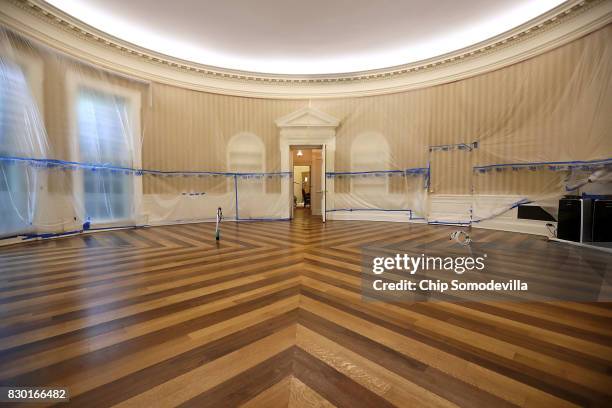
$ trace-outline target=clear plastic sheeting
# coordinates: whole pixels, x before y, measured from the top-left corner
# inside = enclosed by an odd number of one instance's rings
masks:
[[[253,173],[249,174],[239,174],[235,175],[235,185],[237,209],[236,214],[236,220],[270,220],[289,219],[288,207],[292,196],[291,192],[292,180],[290,173]]]
[[[328,196],[327,205],[327,212],[331,213],[340,212],[361,212],[374,211],[389,212],[405,215],[405,220],[424,219],[426,212],[425,204],[426,200],[426,191],[429,181],[429,167],[398,170],[351,172],[327,172],[327,180],[333,182],[334,192]]]
[[[199,173],[145,172],[143,176],[143,183],[156,193],[143,194],[143,223],[152,224],[166,222],[162,220],[169,220],[176,222],[214,221],[217,208],[222,207],[225,219],[229,220],[233,218],[236,210],[235,190],[234,186],[235,180],[232,174],[206,172]]]
[[[266,173],[265,146],[255,134],[244,132],[232,140],[220,129],[209,136],[212,148],[205,157],[194,157],[193,163],[159,162],[148,157],[147,133],[156,124],[157,112],[150,83],[99,69],[33,43],[4,29],[0,37],[0,237],[22,236],[26,238],[50,237],[98,229],[215,220],[216,209],[221,206],[227,220],[288,220],[290,198],[284,185],[290,186],[290,173],[279,173],[277,167]],[[180,148],[189,150],[188,141],[171,129],[165,129]]]
[[[1,58],[0,63],[0,158],[19,157],[42,158],[46,156],[49,149],[43,121],[23,71],[20,66],[8,58]],[[39,166],[32,166],[26,161],[0,160],[0,222],[0,235],[24,233],[32,232],[36,223],[38,223],[36,210],[38,201],[43,199],[39,191],[42,186],[44,173]],[[4,41],[0,49],[3,54],[10,54],[11,50]]]
[[[473,167],[473,186],[474,196],[472,204],[470,223],[477,223],[493,219],[523,204],[539,205],[556,219],[559,199],[565,195],[607,195],[612,193],[612,158],[607,159],[588,161],[521,163],[499,164]],[[512,184],[526,184],[527,179],[537,179],[538,183],[530,190],[524,190],[521,194],[507,195],[502,193]],[[499,194],[494,195],[495,200],[487,200],[484,187],[487,184],[493,184],[499,187]]]
[[[0,237],[47,237],[93,229],[206,221],[214,221],[218,206],[222,208],[225,220],[287,220],[291,213],[293,181],[281,149],[280,131],[274,122],[307,106],[339,120],[332,143],[326,146],[325,185],[312,196],[316,201],[325,189],[325,209],[330,218],[388,219],[397,221],[481,225],[497,219],[506,222],[519,204],[538,204],[555,216],[558,199],[567,194],[612,195],[612,25],[549,52],[495,71],[442,85],[392,94],[363,97],[310,100],[258,99],[206,93],[143,80],[100,69],[0,28]],[[302,130],[304,142],[311,136],[307,124]]]

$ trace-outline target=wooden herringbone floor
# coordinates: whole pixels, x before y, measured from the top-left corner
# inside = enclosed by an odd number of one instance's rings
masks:
[[[338,221],[324,224],[304,216],[291,222],[224,223],[220,245],[214,242],[214,224],[185,225],[108,232],[0,248],[0,385],[69,387],[72,407],[92,407],[116,405],[137,407],[204,406],[298,407],[309,406],[385,407],[442,406],[609,406],[612,396],[612,305],[600,303],[452,303],[434,302],[397,305],[360,300],[360,244],[373,241],[396,242],[409,239],[427,246],[447,241],[450,228],[410,224]],[[477,242],[493,247],[512,247],[543,269],[555,267],[555,260],[536,255],[553,244],[537,237],[478,229],[472,233]],[[509,266],[522,259],[507,260]]]

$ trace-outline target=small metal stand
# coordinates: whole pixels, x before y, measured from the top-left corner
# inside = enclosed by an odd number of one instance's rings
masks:
[[[218,242],[220,239],[220,225],[223,218],[222,208],[220,206],[217,210],[216,223],[215,238]]]

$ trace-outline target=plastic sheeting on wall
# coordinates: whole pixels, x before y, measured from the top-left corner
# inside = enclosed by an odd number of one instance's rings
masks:
[[[30,91],[27,79],[19,65],[7,58],[1,58],[0,63],[0,155],[36,158],[42,158],[46,156],[48,151],[48,144],[42,119],[33,96]],[[24,161],[15,162],[0,160],[0,230],[0,234],[13,233],[29,233],[33,231],[33,226],[37,221],[36,203],[42,199],[39,189],[43,182],[39,169]],[[2,53],[10,53],[10,48],[3,48]]]
[[[426,194],[411,188],[408,194],[421,204],[428,222],[463,224],[483,223],[506,214],[521,204],[529,203],[541,205],[555,215],[558,199],[567,194],[612,194],[610,179],[612,152],[612,64],[612,26],[607,26],[567,45],[528,60],[489,73],[443,85],[389,95],[326,101],[313,101],[313,106],[339,118],[342,124],[337,134],[335,172],[353,172],[356,155],[352,145],[361,143],[360,135],[365,133],[374,138],[383,138],[389,153],[382,149],[370,159],[378,158],[377,168],[368,167],[371,172],[429,166],[429,186]],[[375,194],[368,198],[356,188],[341,184],[334,189],[344,195],[344,201],[332,203],[332,208],[377,209],[384,199]],[[409,210],[415,203],[402,203],[401,209]],[[400,208],[387,201],[390,209]],[[383,196],[391,198],[390,190]],[[482,169],[491,166],[491,171]]]
[[[249,152],[239,150],[247,143],[237,143],[239,149],[227,148],[227,162],[221,157],[226,155],[226,149],[217,149],[215,160],[198,159],[196,165],[181,167],[178,161],[170,167],[148,168],[142,161],[148,127],[154,114],[150,84],[101,70],[30,42],[5,30],[0,35],[0,236],[46,237],[100,228],[214,220],[217,208],[222,206],[226,219],[239,220],[264,219],[288,219],[290,197],[283,185],[291,186],[290,173],[265,172],[265,148],[262,143],[259,161],[253,165]],[[182,140],[180,135],[169,133],[181,148],[189,150],[188,140]]]
[[[401,170],[393,170],[342,172],[327,172],[328,181],[333,183],[333,194],[328,195],[327,204],[327,212],[331,213],[338,212],[355,212],[376,211],[400,213],[405,214],[407,220],[425,219],[426,213],[426,191],[429,180],[429,168],[414,168]]]
[[[540,203],[554,212],[557,199],[566,193],[610,193],[612,106],[612,27],[606,27],[579,40],[538,57],[484,75],[434,87],[381,96],[306,101],[245,98],[198,92],[126,77],[91,66],[34,43],[5,30],[0,35],[0,236],[54,234],[94,228],[213,220],[218,206],[229,220],[283,220],[290,217],[292,174],[282,172],[276,119],[309,104],[339,119],[334,152],[327,156],[327,210],[329,214],[358,212],[366,215],[381,211],[398,214],[402,221],[471,224],[493,219],[524,202]],[[440,216],[433,203],[444,196],[467,202],[463,210]]]

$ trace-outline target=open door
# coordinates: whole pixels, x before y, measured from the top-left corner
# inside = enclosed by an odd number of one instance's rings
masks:
[[[289,152],[289,162],[290,180],[290,184],[288,197],[289,203],[289,218],[292,220],[294,217],[294,182],[295,184],[294,175],[294,169],[293,154],[291,150]]]
[[[325,224],[326,220],[326,198],[327,192],[326,161],[326,146],[324,143],[322,146],[322,159],[321,190],[322,194],[321,201],[322,199],[321,206],[322,220]]]

